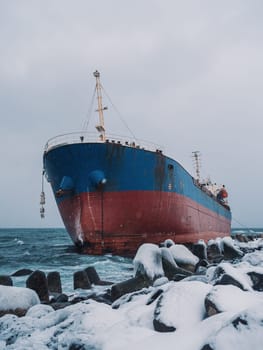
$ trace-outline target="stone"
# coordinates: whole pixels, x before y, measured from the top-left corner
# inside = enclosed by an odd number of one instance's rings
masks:
[[[13,273],[11,276],[16,277],[24,276],[29,275],[34,271],[30,269],[22,268],[24,269],[21,269]]]
[[[86,272],[87,271],[81,270],[83,271],[78,271],[74,273],[73,278],[74,285],[74,289],[91,289],[91,283]]]
[[[184,282],[175,283],[170,282],[168,287],[159,297],[155,305],[153,320],[153,326],[156,331],[163,332],[172,332],[176,330],[183,329],[191,325],[195,325],[199,322],[204,319],[206,312],[204,304],[205,298],[210,291],[212,287],[211,285],[196,281],[188,282]],[[192,310],[200,310],[196,313],[190,311]]]
[[[150,297],[147,302],[146,305],[150,305],[151,304],[156,300],[160,297],[159,296],[163,293],[163,290],[161,289],[157,289],[155,292],[150,295]]]
[[[6,275],[0,275],[0,285],[11,286],[13,286],[13,282],[11,277]]]
[[[198,274],[205,274],[207,270],[208,265],[209,267],[209,262],[205,259],[201,259],[197,264],[195,267],[195,273]]]
[[[49,298],[48,285],[46,276],[44,272],[39,270],[37,270],[32,273],[31,274],[26,281],[26,287],[31,289],[35,291],[38,295],[41,302],[49,302]]]
[[[212,345],[208,344],[205,344],[202,348],[201,350],[214,350],[214,348],[210,346]]]
[[[91,267],[87,267],[84,271],[88,274],[87,275],[91,284],[98,285],[112,285],[113,283],[114,282],[106,281],[102,281],[99,276],[96,270],[93,266],[89,266]]]
[[[192,249],[192,253],[198,257],[198,258],[202,260],[203,259],[207,259],[207,248],[205,244],[203,243],[195,243],[194,245],[193,243]]]
[[[68,296],[66,294],[62,293],[61,294],[57,293],[52,293],[52,299],[49,301],[52,303],[63,303],[68,302]]]
[[[209,297],[209,294],[205,299],[205,307],[207,316],[210,317],[221,312],[217,307],[214,302],[211,301]]]
[[[243,257],[244,253],[240,250],[234,246],[235,245],[228,242],[230,241],[226,241],[224,238],[223,240],[223,249],[224,259],[227,260],[232,260]]]
[[[163,262],[163,268],[165,276],[166,277],[170,280],[174,280],[175,276],[179,274],[180,274],[184,277],[183,278],[188,276],[192,274],[192,273],[175,265],[172,264],[168,261],[164,259],[163,258],[162,264]]]
[[[120,283],[114,284],[111,288],[111,300],[114,301],[116,300],[125,294],[131,293],[139,290],[143,288],[148,287],[151,285],[151,281],[147,277],[140,275],[138,276],[130,279]]]
[[[60,273],[56,271],[52,272],[49,272],[47,276],[48,288],[49,292],[60,293],[62,293],[62,289],[61,282]]]
[[[59,310],[71,305],[73,304],[70,302],[54,302],[56,303],[52,303],[51,306],[54,310]]]
[[[100,278],[98,274],[97,273],[96,269],[92,266],[89,267],[88,267],[84,270],[87,274],[87,275],[91,284],[95,284],[96,285],[100,284]]]
[[[9,286],[1,285],[0,288],[0,317],[6,314],[12,314],[20,317],[25,315],[28,309],[35,305],[40,304],[40,300],[36,292],[30,289],[22,287]]]
[[[243,285],[232,276],[226,273],[216,281],[215,285],[233,285],[243,290],[246,290]]]
[[[218,263],[222,261],[223,259],[223,255],[222,255],[219,247],[218,244],[214,243],[210,244],[209,244],[207,248],[207,257],[208,261]]]
[[[249,272],[248,273],[248,274],[252,282],[253,283],[252,288],[257,291],[263,291],[263,274],[253,271]]]
[[[5,316],[3,315],[11,314],[16,316],[21,317],[25,316],[27,312],[27,309],[19,308],[14,308],[16,309],[0,310],[0,317]]]
[[[246,235],[242,234],[236,234],[234,238],[240,242],[245,243],[249,242],[248,241],[248,237],[247,239]]]

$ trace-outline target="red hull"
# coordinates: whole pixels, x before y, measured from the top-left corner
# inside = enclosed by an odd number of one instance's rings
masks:
[[[230,235],[230,220],[198,204],[189,198],[178,194],[169,192],[133,191],[126,192],[89,192],[64,199],[59,205],[59,209],[66,228],[75,244],[82,247],[83,252],[98,255],[108,253],[130,256],[135,254],[140,245],[147,242],[158,244],[169,238],[178,243],[185,243],[196,242],[200,239],[208,240],[214,238]]]

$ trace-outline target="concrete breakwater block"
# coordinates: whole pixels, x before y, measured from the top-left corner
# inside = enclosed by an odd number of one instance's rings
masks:
[[[39,298],[41,302],[49,302],[49,297],[48,284],[46,276],[44,272],[39,270],[36,270],[30,275],[26,281],[26,287],[31,289],[35,291],[38,295]]]
[[[11,277],[6,275],[0,275],[0,285],[11,286],[13,286],[13,282]]]
[[[74,289],[91,289],[91,283],[85,270],[81,270],[74,273],[73,277],[73,281]]]
[[[93,266],[91,266],[84,269],[88,277],[91,284],[98,285],[111,285],[114,283],[107,281],[102,281],[99,276],[96,270]]]
[[[140,275],[139,276],[132,278],[120,283],[114,284],[111,288],[111,300],[112,302],[116,300],[125,294],[134,292],[146,287],[150,286],[152,282],[147,277]]]
[[[56,271],[52,272],[49,272],[47,276],[48,288],[49,292],[60,293],[62,293],[62,287],[61,282],[60,273]]]
[[[11,276],[16,277],[24,276],[29,275],[34,271],[30,269],[22,268],[24,269],[20,269],[13,273]]]

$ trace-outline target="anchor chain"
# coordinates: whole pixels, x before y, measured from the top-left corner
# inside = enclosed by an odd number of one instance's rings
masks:
[[[40,216],[42,219],[45,218],[45,207],[44,209],[45,201],[44,184],[44,178],[45,170],[43,170],[42,175],[42,189],[40,195]]]

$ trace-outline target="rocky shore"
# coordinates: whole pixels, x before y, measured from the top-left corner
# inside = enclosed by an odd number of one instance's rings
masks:
[[[252,345],[254,349],[262,350],[263,315],[263,237],[250,237],[240,234],[233,239],[228,237],[211,241],[206,244],[202,241],[187,247],[167,240],[159,246],[150,243],[142,245],[138,250],[133,262],[134,270],[131,278],[120,283],[113,283],[109,281],[102,281],[93,266],[88,266],[83,270],[75,272],[72,277],[73,293],[64,293],[59,272],[34,271],[23,269],[15,272],[10,276],[0,276],[0,348],[21,349],[33,348],[37,342],[39,349],[121,349],[144,348],[159,349],[162,345],[167,349],[211,350],[244,349]],[[13,287],[13,279],[23,275],[28,276],[24,287]]]

